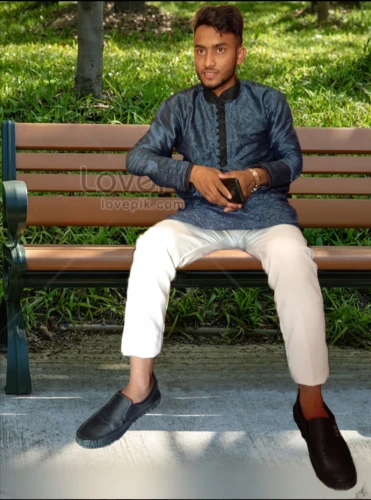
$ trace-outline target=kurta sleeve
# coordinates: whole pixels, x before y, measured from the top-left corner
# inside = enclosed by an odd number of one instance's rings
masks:
[[[188,161],[176,160],[171,157],[173,151],[176,146],[178,137],[183,133],[176,105],[173,98],[169,98],[159,108],[153,121],[152,122],[148,131],[135,145],[127,155],[127,171],[132,174],[142,176],[147,176],[157,185],[163,187],[170,187],[180,191],[186,191],[190,190],[189,181],[191,170],[194,164]]]
[[[301,174],[302,168],[302,154],[300,146],[293,124],[293,119],[291,110],[285,98],[281,92],[275,92],[275,99],[272,99],[269,111],[269,140],[273,155],[274,160],[267,162],[263,162],[258,165],[253,165],[262,167],[267,173],[270,181],[269,188],[278,188],[289,184]]]

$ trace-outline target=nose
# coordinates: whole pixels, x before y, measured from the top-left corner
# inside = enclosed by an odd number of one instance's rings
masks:
[[[206,55],[205,62],[205,67],[208,68],[213,68],[215,65],[215,60],[214,56],[213,51],[209,51]]]

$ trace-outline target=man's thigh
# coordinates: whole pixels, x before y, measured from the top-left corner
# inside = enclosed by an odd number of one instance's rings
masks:
[[[231,248],[231,240],[227,231],[219,231],[201,228],[195,225],[170,219],[161,221],[157,223],[140,236],[137,241],[137,248],[146,251],[150,251],[152,255],[159,257],[165,253],[171,256],[174,263],[175,267],[182,267],[196,259],[214,251],[229,248]]]
[[[303,251],[309,255],[313,254],[312,250],[308,247],[307,242],[300,229],[296,226],[288,224],[280,224],[266,228],[248,231],[244,234],[240,241],[240,247],[263,262],[267,259],[275,256],[279,257],[292,256]]]

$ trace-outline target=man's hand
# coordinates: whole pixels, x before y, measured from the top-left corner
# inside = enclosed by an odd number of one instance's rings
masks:
[[[237,171],[232,171],[221,174],[220,178],[237,178],[240,184],[242,192],[245,198],[245,203],[250,196],[255,185],[255,179],[253,174],[248,170],[239,170]],[[255,169],[259,176],[262,185],[269,185],[269,179],[267,174],[264,169],[260,168],[255,168]],[[238,208],[234,208],[227,206],[224,211],[226,212],[230,212],[242,207],[244,205],[238,205]]]
[[[243,204],[230,203],[231,194],[221,181],[221,179],[230,178],[238,178],[246,203],[255,185],[255,179],[253,174],[248,170],[239,170],[222,173],[217,169],[198,165],[194,165],[191,172],[190,181],[203,196],[210,202],[224,207],[224,212],[232,212],[242,208]],[[263,168],[256,167],[255,169],[259,176],[262,185],[269,185],[269,179],[267,174]]]
[[[225,177],[225,174],[223,174],[217,169],[209,167],[197,165],[194,165],[191,171],[190,181],[201,194],[211,203],[225,207],[225,211],[233,211],[242,207],[242,205],[229,202],[228,200],[231,198],[231,194],[221,181],[221,178]]]
[[[250,195],[255,184],[255,180],[251,172],[238,170],[239,171],[234,171],[228,172],[221,174],[220,179],[233,178],[237,178],[240,184],[243,195],[246,201]],[[226,206],[224,212],[231,212],[242,208],[243,204],[241,204],[236,206],[239,208],[232,207],[230,206]]]
[[[254,177],[250,171],[246,170],[232,170],[232,172],[226,172],[219,177],[223,179],[233,178],[234,177],[239,180],[240,185],[242,193],[245,199],[245,203],[248,198],[252,192],[253,188],[255,185],[255,181]],[[244,206],[242,205],[238,205],[238,208],[226,207],[224,211],[227,212],[233,212]]]

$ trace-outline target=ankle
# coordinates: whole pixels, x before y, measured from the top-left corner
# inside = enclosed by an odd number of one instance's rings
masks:
[[[299,393],[299,402],[303,415],[306,420],[310,420],[316,418],[330,418],[324,406],[323,398],[317,399],[313,399],[301,397]]]
[[[134,404],[138,403],[142,401],[149,395],[152,385],[152,377],[147,381],[135,381],[130,380],[126,387],[123,388],[120,392],[131,400]]]

